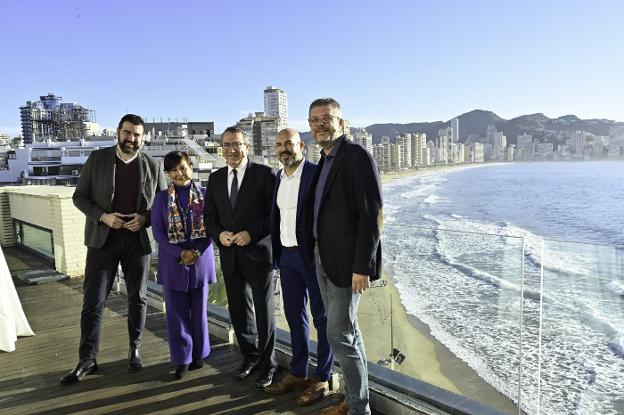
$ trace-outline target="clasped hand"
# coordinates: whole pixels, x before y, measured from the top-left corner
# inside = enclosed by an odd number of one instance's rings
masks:
[[[137,213],[129,214],[123,214],[116,212],[111,213],[105,213],[101,215],[100,220],[102,222],[112,229],[127,229],[133,232],[136,232],[143,228],[146,221],[146,219],[144,216]]]
[[[251,241],[251,236],[247,231],[243,231],[236,233],[229,231],[224,231],[219,234],[219,239],[222,245],[226,247],[229,247],[233,245],[244,246],[248,245]]]
[[[195,251],[191,250],[183,250],[180,254],[180,260],[179,264],[187,266],[192,265],[199,259],[199,257]]]

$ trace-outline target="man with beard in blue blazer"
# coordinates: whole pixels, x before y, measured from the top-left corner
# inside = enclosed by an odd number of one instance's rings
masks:
[[[278,172],[273,199],[270,224],[274,265],[279,268],[285,315],[290,329],[292,350],[292,357],[289,373],[278,382],[265,388],[266,393],[281,394],[298,389],[305,389],[295,402],[300,405],[308,405],[318,401],[327,393],[333,359],[327,339],[326,328],[327,319],[317,280],[313,259],[308,256],[305,247],[305,198],[309,191],[316,171],[316,165],[304,159],[303,153],[304,145],[297,130],[286,128],[278,133],[276,140],[276,154],[284,168]],[[308,378],[309,340],[309,322],[306,308],[308,300],[317,334],[317,366],[313,377]]]

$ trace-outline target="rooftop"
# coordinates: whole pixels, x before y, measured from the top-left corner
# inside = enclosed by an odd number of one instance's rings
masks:
[[[58,380],[76,364],[79,333],[79,315],[82,303],[82,278],[76,278],[40,285],[26,285],[15,279],[15,284],[25,312],[36,336],[19,338],[15,353],[0,353],[0,414],[141,414],[151,413],[168,414],[268,414],[272,413],[305,414],[315,413],[339,400],[341,395],[335,394],[310,407],[298,407],[292,394],[277,396],[254,390],[255,377],[244,381],[236,381],[231,374],[240,363],[240,356],[233,346],[211,335],[212,352],[202,369],[190,372],[183,380],[175,381],[166,338],[166,322],[164,313],[149,307],[142,349],[146,366],[140,373],[130,373],[126,368],[127,338],[126,313],[126,296],[112,291],[108,301],[103,323],[100,352],[98,358],[99,370],[76,385],[62,387]],[[17,248],[5,248],[4,253],[12,273],[23,270],[47,268],[48,264]]]

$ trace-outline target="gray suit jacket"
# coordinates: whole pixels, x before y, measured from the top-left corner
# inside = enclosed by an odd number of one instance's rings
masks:
[[[85,246],[93,248],[102,248],[108,236],[109,227],[99,221],[102,213],[111,213],[114,194],[114,176],[116,160],[116,146],[97,150],[90,154],[82,170],[77,187],[73,195],[74,205],[86,215],[85,232]],[[139,150],[138,156],[139,164],[140,186],[137,198],[137,213],[144,215],[147,220],[145,227],[139,231],[142,245],[146,253],[150,253],[151,249],[146,229],[150,224],[151,207],[156,193],[167,188],[165,176],[158,162],[148,155]]]

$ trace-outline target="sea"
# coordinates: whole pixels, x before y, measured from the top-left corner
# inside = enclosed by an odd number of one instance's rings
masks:
[[[603,415],[624,414],[624,160],[605,161],[496,163],[444,169],[435,169],[392,181],[383,185],[385,223],[382,238],[385,268],[393,277],[406,311],[428,325],[433,336],[476,371],[481,378],[518,404],[525,414],[570,414]]]

